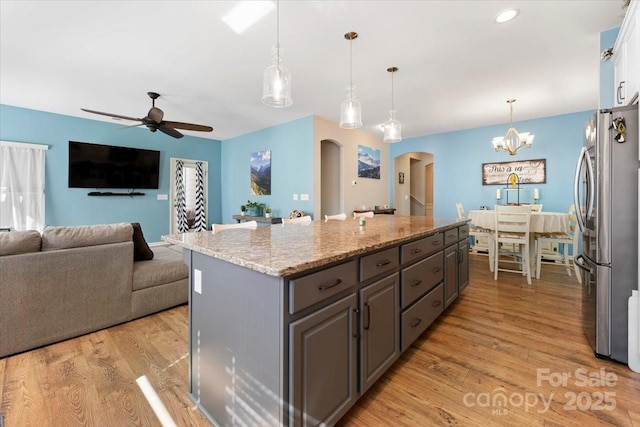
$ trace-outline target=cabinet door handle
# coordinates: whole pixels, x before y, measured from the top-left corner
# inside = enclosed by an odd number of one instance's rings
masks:
[[[342,281],[341,279],[337,279],[334,283],[323,285],[318,286],[318,289],[321,291],[327,290],[339,285],[343,282]]]
[[[464,256],[462,249],[458,249],[458,264],[462,264],[463,260],[463,256]]]
[[[352,336],[355,338],[359,338],[359,310],[354,308],[353,313],[354,311],[353,318],[353,332]]]
[[[391,263],[391,260],[385,260],[383,261],[382,261],[376,264],[376,267],[381,267]]]
[[[432,270],[433,273],[437,273],[441,271],[441,268],[439,267],[434,267]]]
[[[437,300],[432,302],[432,307],[436,308],[436,307],[440,306],[442,302],[439,300]]]
[[[411,250],[410,254],[418,254],[422,252],[422,249],[418,248]]]
[[[364,306],[365,312],[364,310],[365,318],[363,329],[367,331],[370,327],[370,307],[368,303],[365,303]]]
[[[414,281],[411,285],[411,287],[415,287],[421,284],[422,282],[423,281],[418,279]]]
[[[414,328],[418,326],[422,321],[422,319],[418,318],[414,318],[416,319],[413,319],[410,325],[410,327]]]

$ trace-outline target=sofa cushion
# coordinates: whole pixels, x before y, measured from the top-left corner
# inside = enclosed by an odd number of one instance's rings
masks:
[[[64,249],[132,241],[133,229],[131,223],[119,223],[117,224],[89,225],[85,226],[69,226],[45,227],[42,237],[42,251]]]
[[[139,223],[132,223],[133,231],[134,255],[134,261],[147,260],[151,260],[154,256],[154,252],[150,248],[147,243],[144,237],[141,227]]]
[[[11,255],[34,252],[39,252],[41,248],[41,236],[39,232],[35,230],[28,230],[26,231],[13,231],[0,233],[0,256]]]
[[[155,257],[151,260],[133,262],[133,290],[135,291],[184,279],[188,277],[188,266],[183,262],[182,254],[163,246],[154,247]]]

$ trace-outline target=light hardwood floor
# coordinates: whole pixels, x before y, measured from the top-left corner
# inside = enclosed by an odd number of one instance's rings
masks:
[[[488,270],[486,256],[471,255],[471,283],[464,293],[358,402],[340,422],[340,426],[578,426],[640,426],[640,374],[634,373],[624,365],[595,358],[580,329],[580,285],[559,266],[544,266],[542,278],[527,286],[525,277],[502,272],[496,282]],[[155,315],[22,354],[0,359],[0,410],[5,427],[50,426],[159,426],[158,421],[136,383],[136,378],[146,375],[178,426],[205,426],[209,425],[187,397],[187,306],[182,306]]]

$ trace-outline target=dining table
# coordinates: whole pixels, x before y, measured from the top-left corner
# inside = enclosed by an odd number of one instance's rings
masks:
[[[536,252],[535,243],[537,235],[542,234],[546,235],[551,234],[561,234],[570,232],[570,227],[569,216],[567,212],[539,211],[541,212],[531,212],[530,229],[530,240],[529,244],[530,252],[531,277],[535,277],[535,250]],[[469,216],[470,222],[472,225],[493,231],[495,230],[495,210],[487,210],[481,209],[479,210],[469,210]]]

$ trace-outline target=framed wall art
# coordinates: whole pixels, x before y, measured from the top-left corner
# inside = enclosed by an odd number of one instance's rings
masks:
[[[482,163],[482,185],[505,185],[509,183],[509,176],[513,174],[517,175],[517,181],[521,184],[529,184],[546,183],[546,159],[537,159],[533,160],[515,161],[509,162],[487,163]]]

